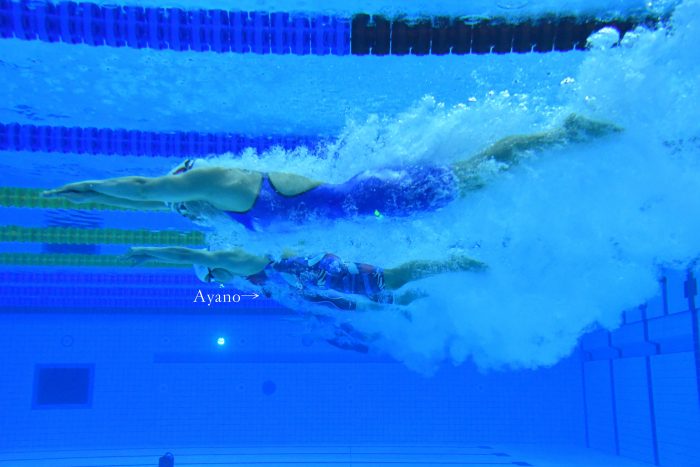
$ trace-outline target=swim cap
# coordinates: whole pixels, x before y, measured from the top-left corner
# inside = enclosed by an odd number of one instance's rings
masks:
[[[212,282],[212,278],[211,269],[207,267],[202,265],[194,264],[193,267],[196,275],[200,281],[208,283]]]
[[[187,172],[188,171],[192,168],[194,164],[194,160],[190,159],[186,159],[186,160],[174,169],[171,171],[171,175],[176,175]]]

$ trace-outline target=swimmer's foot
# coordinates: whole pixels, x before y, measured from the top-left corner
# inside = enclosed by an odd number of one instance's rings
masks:
[[[460,255],[454,255],[456,256],[451,256],[448,262],[449,268],[448,270],[453,272],[464,271],[481,271],[487,269],[487,264],[482,262],[466,256]]]
[[[563,128],[567,138],[572,141],[581,142],[605,136],[609,134],[622,132],[624,129],[612,123],[593,120],[572,112],[564,121]]]
[[[421,290],[410,289],[394,295],[394,304],[399,305],[407,305],[418,299],[424,298],[428,296],[428,294]],[[412,322],[412,315],[406,311],[402,309],[401,313],[403,317]]]

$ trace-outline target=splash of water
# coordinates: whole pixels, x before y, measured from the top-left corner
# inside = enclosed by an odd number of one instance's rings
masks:
[[[393,310],[352,315],[351,324],[367,334],[382,334],[374,346],[426,374],[447,360],[457,364],[471,358],[484,368],[520,367],[531,368],[553,364],[571,352],[581,334],[595,324],[610,328],[618,325],[622,310],[642,303],[658,293],[657,278],[660,266],[685,266],[700,253],[700,196],[700,170],[697,150],[700,92],[696,85],[700,67],[693,52],[700,38],[700,28],[693,18],[700,15],[700,3],[696,0],[679,5],[669,27],[653,31],[640,29],[626,36],[619,47],[592,49],[578,71],[561,86],[569,105],[552,109],[533,96],[494,93],[450,109],[428,96],[405,113],[391,118],[372,117],[365,122],[349,123],[337,141],[312,153],[273,151],[261,160],[253,154],[226,163],[266,170],[278,168],[336,182],[367,168],[406,163],[443,163],[463,159],[504,135],[540,130],[572,111],[615,122],[626,129],[624,133],[586,144],[563,147],[532,156],[526,162],[493,180],[486,188],[435,213],[426,213],[399,220],[370,219],[308,225],[301,231],[272,235],[251,235],[241,230],[221,232],[211,238],[215,247],[241,243],[256,251],[278,252],[289,246],[302,252],[331,251],[350,261],[379,262],[387,268],[414,259],[440,259],[456,253],[470,255],[490,265],[484,273],[455,273],[426,279],[407,286],[428,293],[406,309],[412,320]]]

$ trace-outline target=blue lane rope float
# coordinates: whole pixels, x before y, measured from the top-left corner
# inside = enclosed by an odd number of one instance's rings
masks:
[[[5,298],[4,292],[0,289],[0,297],[3,297],[3,305],[0,309],[0,313],[13,312],[15,308],[25,313],[27,309],[59,310],[63,313],[78,313],[82,312],[103,313],[105,309],[119,309],[124,312],[143,313],[145,309],[149,313],[159,311],[167,313],[172,311],[177,312],[217,313],[254,314],[271,311],[275,315],[275,303],[267,299],[261,299],[246,301],[242,307],[237,304],[221,304],[209,306],[201,303],[193,303],[194,293],[176,299],[172,299],[146,296],[142,297],[135,297],[127,295],[114,297],[88,297],[68,292],[62,296],[30,296],[10,295]],[[79,293],[84,294],[86,290],[80,289]]]
[[[163,274],[157,275],[140,273],[80,272],[58,271],[41,272],[33,271],[16,271],[0,271],[0,284],[50,284],[54,285],[79,284],[86,286],[109,286],[120,285],[126,287],[164,285],[179,287],[197,286],[202,284],[190,271],[176,274]]]
[[[653,25],[662,18],[649,16],[635,16],[605,20],[595,18],[550,15],[523,19],[496,18],[432,17],[409,20],[401,18],[390,19],[380,15],[357,14],[350,18],[323,15],[213,10],[102,5],[72,2],[45,2],[0,0],[0,37],[99,46],[201,51],[228,53],[346,55],[398,55],[515,53],[565,51],[583,48],[589,33],[605,26],[615,26],[622,35],[640,24]]]
[[[58,297],[24,296],[14,295],[4,296],[0,293],[4,303],[0,313],[54,313],[59,310],[63,313],[77,314],[84,313],[99,313],[103,314],[114,313],[127,313],[142,314],[146,313],[179,314],[209,314],[221,316],[222,314],[280,316],[295,316],[295,312],[282,307],[275,302],[261,297],[255,300],[242,301],[236,304],[222,303],[210,306],[200,303],[192,303],[192,297],[178,300],[171,300],[163,298],[141,298],[135,299],[129,296],[117,297],[84,298],[79,295]]]
[[[259,154],[274,147],[281,147],[288,150],[304,147],[313,149],[326,140],[316,136],[277,135],[252,137],[230,133],[167,132],[149,132],[136,130],[50,126],[41,126],[15,123],[5,124],[0,123],[0,150],[20,151],[141,156],[160,157],[194,157],[228,153],[239,154],[247,148],[253,148]]]
[[[3,304],[0,312],[18,311],[24,312],[33,307],[37,311],[60,308],[67,312],[100,311],[111,308],[126,311],[149,309],[172,310],[179,312],[214,312],[292,314],[272,300],[261,296],[253,299],[246,296],[245,302],[217,303],[210,306],[193,300],[200,289],[205,294],[246,294],[247,292],[229,287],[201,283],[187,266],[177,266],[178,272],[164,272],[152,270],[147,273],[122,271],[118,272],[97,268],[96,272],[63,268],[51,269],[0,270],[0,299]],[[104,264],[82,264],[82,266],[104,266]],[[79,266],[72,262],[63,266]]]
[[[286,54],[345,55],[350,53],[350,19],[324,15],[208,10],[185,10],[177,8],[164,8],[129,6],[111,6],[75,2],[41,3],[25,0],[19,2],[0,0],[0,37],[51,42],[79,43],[98,46],[266,54],[273,53]]]
[[[148,304],[147,308],[192,309],[207,311],[246,313],[258,313],[262,308],[265,312],[286,313],[275,301],[264,297],[260,297],[242,302],[245,306],[236,306],[231,303],[216,304],[208,307],[200,302],[195,303],[194,298],[199,289],[205,294],[245,294],[246,292],[233,288],[201,283],[187,267],[181,267],[179,273],[163,273],[152,270],[148,273],[116,272],[87,272],[64,269],[45,271],[22,270],[0,271],[0,298],[3,304],[2,312],[14,307],[61,308],[72,311],[76,308],[91,308],[101,310],[111,307],[133,309],[135,302],[144,307]]]
[[[107,298],[131,298],[135,300],[148,299],[155,299],[159,301],[179,301],[186,305],[191,303],[197,290],[190,287],[177,288],[167,287],[121,287],[117,286],[107,287],[86,287],[82,285],[76,285],[72,287],[37,286],[37,284],[26,284],[22,285],[13,285],[12,287],[0,286],[0,296],[15,294],[27,297],[53,298],[78,296],[86,301]]]

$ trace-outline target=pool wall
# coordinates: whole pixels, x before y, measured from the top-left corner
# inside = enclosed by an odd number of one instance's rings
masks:
[[[585,335],[574,354],[550,369],[482,372],[469,363],[456,368],[446,363],[433,378],[426,378],[383,356],[341,352],[305,334],[303,325],[279,308],[261,309],[247,315],[207,310],[163,316],[145,308],[97,314],[44,308],[0,315],[4,337],[0,349],[5,357],[2,376],[2,450],[71,449],[172,446],[284,445],[507,445],[532,442],[544,453],[553,445],[585,446],[601,452],[659,465],[697,466],[696,446],[699,440],[698,344],[695,275],[668,271],[662,282],[663,294],[643,306],[624,313],[625,324],[613,332],[599,330]],[[82,369],[86,376],[76,379],[70,372]]]
[[[300,327],[279,316],[178,315],[167,318],[135,309],[132,315],[2,315],[3,327],[12,331],[2,350],[26,349],[6,367],[7,389],[3,404],[4,421],[15,420],[3,438],[4,448],[58,448],[249,445],[423,444],[500,442],[578,444],[584,443],[583,392],[580,358],[572,357],[551,370],[481,374],[472,366],[445,369],[428,379],[385,357],[339,352],[322,341],[312,343],[299,337]],[[93,366],[92,395],[86,406],[53,404],[38,405],[33,400],[40,389],[38,376],[44,370],[36,365]],[[61,383],[47,379],[45,391],[60,400]],[[227,340],[221,348],[215,343],[220,335]]]

